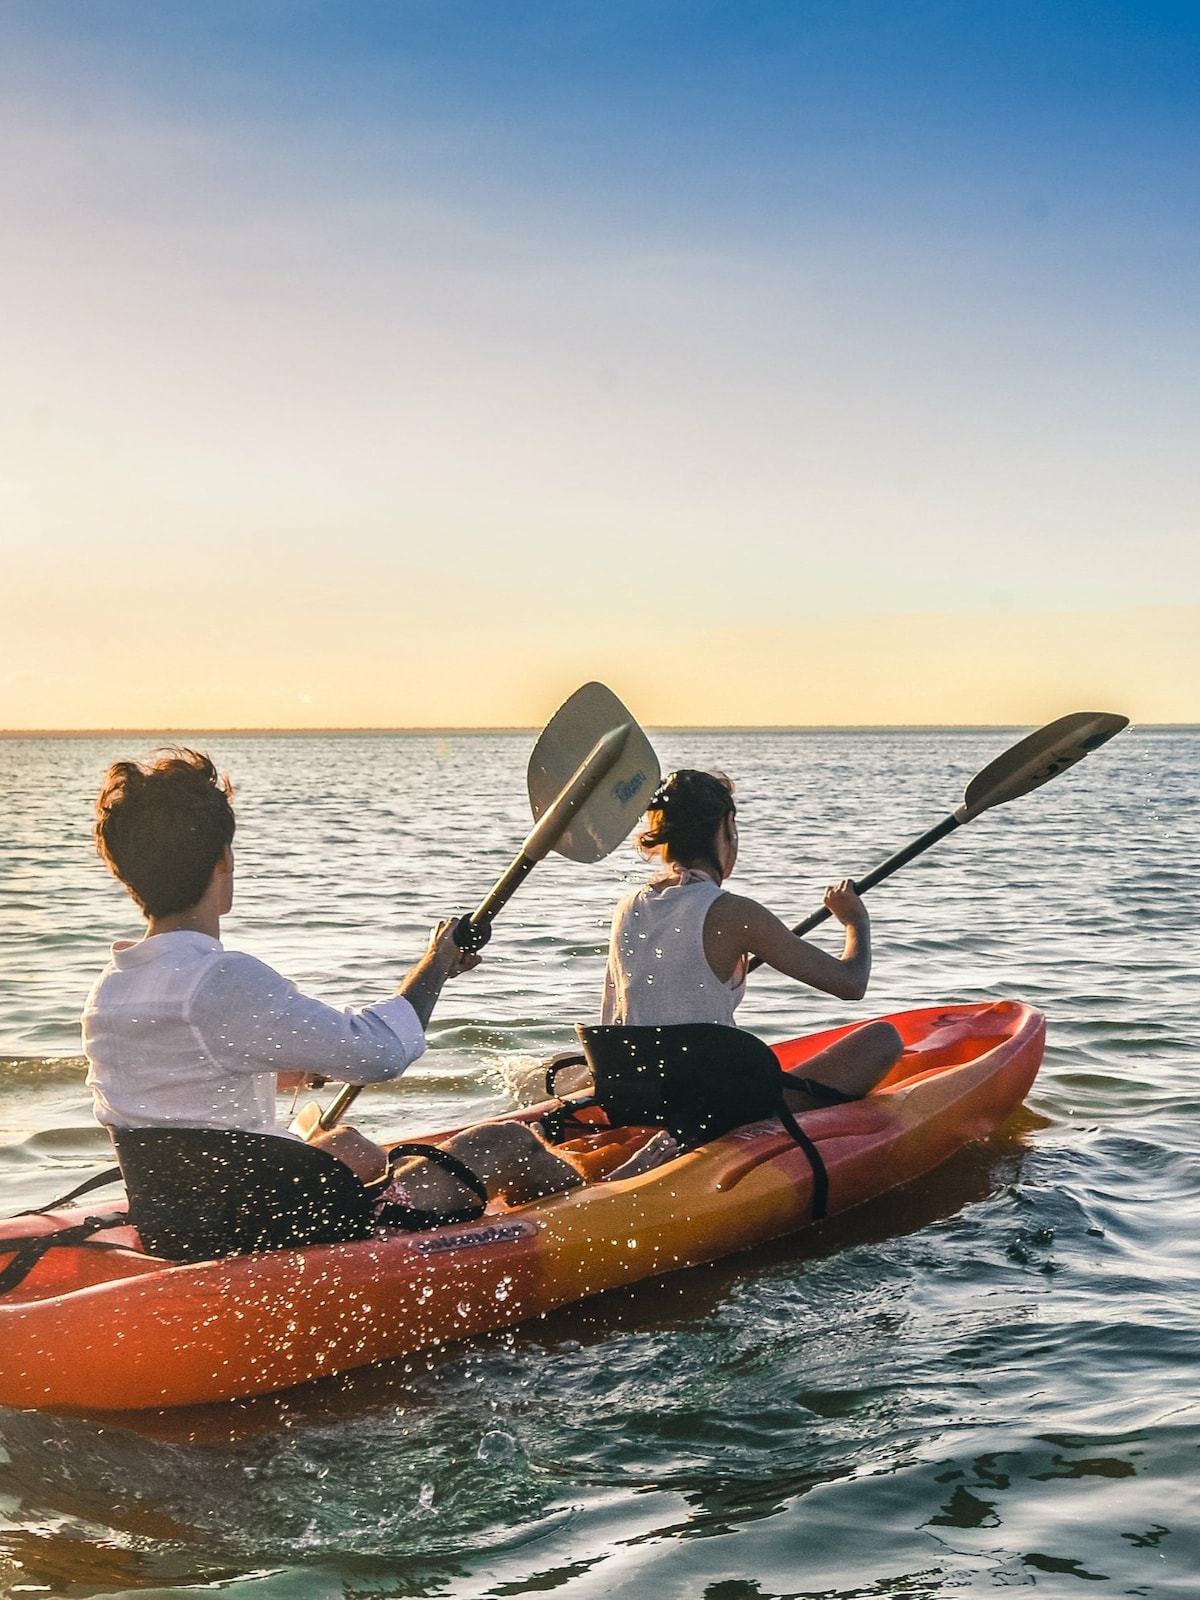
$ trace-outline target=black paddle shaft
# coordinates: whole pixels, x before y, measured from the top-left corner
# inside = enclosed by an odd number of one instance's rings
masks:
[[[941,821],[853,884],[854,889],[861,895],[891,875],[962,824],[962,819],[955,813],[951,813]],[[823,906],[790,930],[797,936],[803,936],[831,917],[832,913]],[[754,970],[764,964],[761,957],[754,957],[749,964],[748,970]]]
[[[1077,763],[1129,725],[1123,714],[1082,712],[1062,717],[1027,736],[984,768],[968,785],[960,808],[852,885],[860,894],[877,884],[959,826],[995,806],[1030,793]],[[801,937],[832,915],[823,907],[791,930]],[[749,963],[751,971],[764,963],[757,957]]]

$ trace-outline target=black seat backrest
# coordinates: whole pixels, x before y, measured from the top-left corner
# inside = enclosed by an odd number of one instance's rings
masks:
[[[578,1026],[576,1030],[593,1077],[595,1101],[614,1125],[659,1125],[667,1127],[683,1146],[691,1148],[747,1123],[780,1114],[784,1077],[776,1056],[766,1043],[742,1029],[716,1024],[685,1024],[660,1027]]]
[[[589,1104],[600,1106],[613,1126],[656,1125],[666,1127],[686,1150],[693,1148],[745,1124],[774,1116],[804,1152],[812,1169],[811,1217],[819,1222],[827,1213],[829,1179],[821,1154],[786,1104],[783,1087],[790,1082],[811,1090],[815,1085],[786,1075],[768,1044],[742,1029],[716,1024],[684,1024],[659,1027],[609,1025],[577,1026],[576,1031],[593,1077],[593,1095],[581,1102],[563,1102],[565,1116]],[[547,1088],[553,1093],[553,1066],[547,1077]],[[543,1121],[543,1128],[556,1123],[555,1113]]]
[[[232,1130],[176,1127],[110,1130],[127,1191],[130,1217],[147,1251],[173,1260],[188,1261],[369,1237],[374,1227],[373,1201],[366,1188],[348,1166],[324,1150],[291,1138]]]

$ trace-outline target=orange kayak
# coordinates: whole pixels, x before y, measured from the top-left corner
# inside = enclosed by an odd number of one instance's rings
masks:
[[[478,1223],[189,1264],[145,1255],[133,1227],[116,1225],[80,1243],[48,1249],[19,1284],[0,1297],[0,1405],[75,1412],[173,1407],[266,1393],[509,1325],[615,1287],[721,1257],[805,1227],[811,1218],[813,1175],[807,1156],[773,1120],[743,1127],[641,1176],[607,1183],[601,1171],[626,1159],[640,1133],[596,1134],[587,1153],[598,1181],[515,1210],[496,1202]],[[1041,1064],[1045,1018],[1029,1006],[1005,1000],[996,1004],[931,1008],[891,1016],[907,1045],[902,1059],[876,1091],[862,1101],[815,1110],[800,1118],[829,1172],[828,1215],[844,1212],[926,1173],[967,1143],[987,1138],[1022,1102]],[[26,1239],[79,1224],[86,1214],[122,1209],[94,1204],[0,1222],[0,1272]],[[773,1046],[783,1067],[798,1067],[854,1025]]]

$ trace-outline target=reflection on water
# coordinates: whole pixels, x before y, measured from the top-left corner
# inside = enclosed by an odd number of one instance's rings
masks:
[[[152,1593],[210,1583],[231,1594],[265,1596],[636,1594],[742,1600],[808,1596],[940,1596],[1005,1588],[1190,1596],[1200,1561],[1196,1468],[1200,997],[1194,934],[1200,919],[1200,734],[1132,731],[1047,789],[979,820],[872,894],[877,973],[862,1015],[930,1002],[1018,996],[1047,1010],[1048,1056],[1026,1112],[1000,1137],[884,1202],[750,1254],[605,1296],[503,1334],[241,1405],[124,1419],[0,1414],[0,1594]],[[239,901],[227,937],[339,1003],[388,992],[437,915],[476,903],[528,827],[522,772],[528,737],[224,738],[210,743],[238,786]],[[75,1018],[107,939],[137,931],[128,905],[91,856],[88,805],[106,762],[127,749],[85,740],[0,740],[0,792],[10,821],[0,851],[0,1173],[8,1211],[60,1192],[109,1159],[83,1090]],[[966,782],[1011,735],[659,734],[663,764],[720,765],[737,779],[743,839],[740,885],[796,919],[817,904],[825,881],[865,870],[952,808]],[[625,851],[592,869],[553,859],[538,869],[499,922],[484,967],[448,990],[426,1057],[401,1084],[364,1093],[356,1108],[368,1132],[440,1127],[503,1108],[520,1067],[572,1042],[572,1023],[595,1017],[608,908],[639,868]],[[760,973],[743,1019],[771,1039],[842,1020],[847,1008]]]

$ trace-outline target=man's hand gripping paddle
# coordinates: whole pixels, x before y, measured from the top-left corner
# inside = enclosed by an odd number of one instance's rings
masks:
[[[1112,713],[1080,712],[1062,717],[1023,739],[986,766],[968,783],[962,803],[954,812],[853,884],[859,895],[881,882],[948,834],[991,808],[1023,796],[1047,783],[1108,741],[1128,725],[1128,718]],[[824,906],[790,930],[801,937],[832,916]],[[764,964],[756,957],[748,964],[752,970]]]
[[[527,788],[535,824],[511,864],[472,914],[461,919],[454,936],[461,949],[478,950],[490,939],[492,921],[539,861],[554,851],[574,861],[591,864],[610,854],[631,832],[661,778],[659,762],[646,736],[622,702],[606,686],[593,681],[581,687],[558,709],[538,738],[528,763]],[[346,1084],[323,1113],[315,1104],[306,1106],[292,1123],[292,1130],[307,1138],[338,1125],[362,1087]]]

